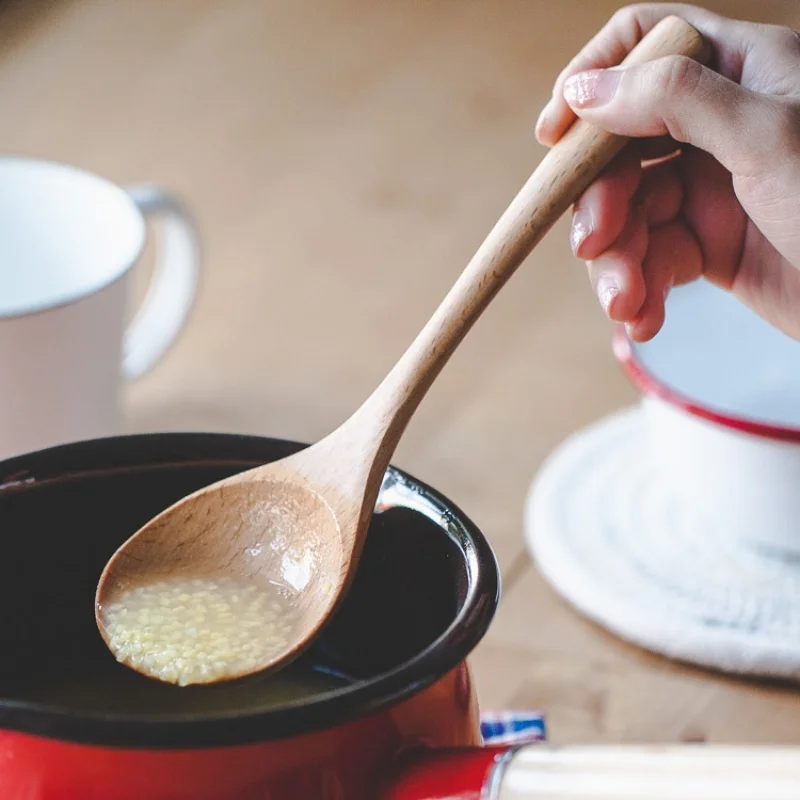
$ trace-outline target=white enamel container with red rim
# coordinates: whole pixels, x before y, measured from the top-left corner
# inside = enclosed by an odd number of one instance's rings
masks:
[[[647,424],[648,443],[661,480],[709,523],[764,551],[795,555],[800,552],[800,344],[770,325],[730,294],[702,280],[673,290],[668,300],[665,326],[650,343],[633,343],[620,328],[614,339],[615,355],[642,395],[642,408]]]

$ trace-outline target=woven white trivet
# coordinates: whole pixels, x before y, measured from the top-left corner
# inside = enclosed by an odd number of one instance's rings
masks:
[[[673,658],[728,672],[800,680],[800,562],[759,553],[683,507],[657,477],[649,457],[644,422],[638,407],[611,416],[571,436],[548,459],[531,487],[525,510],[525,531],[529,549],[545,579],[577,610],[620,637],[642,647]]]

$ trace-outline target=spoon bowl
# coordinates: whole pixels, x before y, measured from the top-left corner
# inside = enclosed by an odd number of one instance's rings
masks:
[[[419,335],[367,401],[336,431],[304,451],[213,485],[186,498],[148,523],[115,553],[100,579],[96,599],[96,616],[102,636],[120,660],[157,678],[182,682],[208,682],[275,668],[297,656],[312,640],[336,608],[352,581],[385,471],[409,420],[442,368],[490,302],[549,229],[628,142],[578,120],[545,157],[503,215]],[[700,34],[680,18],[670,17],[658,24],[627,57],[624,64],[641,63],[674,53],[705,60],[709,50]],[[269,594],[278,605],[273,619],[264,600],[262,619],[237,616],[232,609],[250,609],[240,598],[242,586]],[[184,661],[209,660],[187,677]],[[149,605],[136,604],[152,585],[167,587],[147,597]],[[153,653],[153,635],[165,646]],[[227,595],[217,591],[223,581]]]
[[[111,649],[113,636],[104,611],[139,587],[168,583],[176,574],[209,585],[223,578],[235,580],[238,586],[257,586],[281,601],[280,608],[289,625],[280,650],[260,662],[258,672],[280,663],[284,664],[300,654],[332,612],[339,599],[340,577],[347,564],[352,544],[343,540],[340,523],[347,516],[344,503],[339,499],[336,513],[327,499],[310,483],[298,480],[291,457],[274,464],[244,472],[193,493],[159,514],[120,548],[102,572],[96,604],[99,632]],[[234,680],[253,672],[250,668],[227,669],[225,679]]]

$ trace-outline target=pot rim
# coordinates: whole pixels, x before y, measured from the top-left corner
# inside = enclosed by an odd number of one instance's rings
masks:
[[[617,324],[612,337],[612,347],[614,355],[629,379],[642,395],[655,397],[691,415],[738,432],[787,443],[800,444],[800,427],[770,424],[701,404],[663,382],[650,370],[645,367],[623,326]]]
[[[391,465],[387,474],[429,505],[430,511],[448,523],[444,531],[461,549],[469,578],[466,597],[446,630],[421,652],[395,668],[376,677],[320,695],[314,702],[297,701],[263,710],[248,712],[222,712],[205,715],[176,714],[149,720],[129,714],[66,710],[49,704],[0,698],[0,742],[4,731],[8,730],[76,743],[125,748],[174,749],[244,745],[323,731],[371,715],[421,692],[460,664],[483,637],[496,611],[500,592],[500,574],[494,553],[480,530],[459,508],[436,490]],[[19,456],[0,463],[0,491],[24,491],[27,484],[70,478],[118,469],[136,469],[136,464],[67,471],[61,469],[47,476],[61,464],[100,460],[104,456],[113,458],[115,445],[124,442],[126,455],[138,445],[146,452],[164,452],[163,462],[139,460],[139,469],[158,463],[204,460],[199,458],[170,459],[170,451],[202,452],[215,450],[214,443],[260,443],[279,451],[295,452],[308,445],[285,439],[237,434],[180,432],[124,435],[66,444]],[[249,461],[244,455],[236,458],[230,454],[204,457],[209,461]],[[394,507],[407,507],[398,502]]]

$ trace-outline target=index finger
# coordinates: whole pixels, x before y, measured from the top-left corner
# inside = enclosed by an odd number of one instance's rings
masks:
[[[563,98],[564,83],[573,75],[584,70],[617,66],[650,30],[661,20],[672,15],[681,17],[693,26],[711,42],[715,56],[715,69],[738,83],[741,73],[742,63],[746,54],[746,42],[741,28],[747,24],[725,18],[708,11],[690,5],[671,3],[643,3],[622,8],[613,15],[609,21],[569,63],[557,78],[551,99],[542,111],[536,126],[536,137],[542,145],[553,146],[577,118]]]

